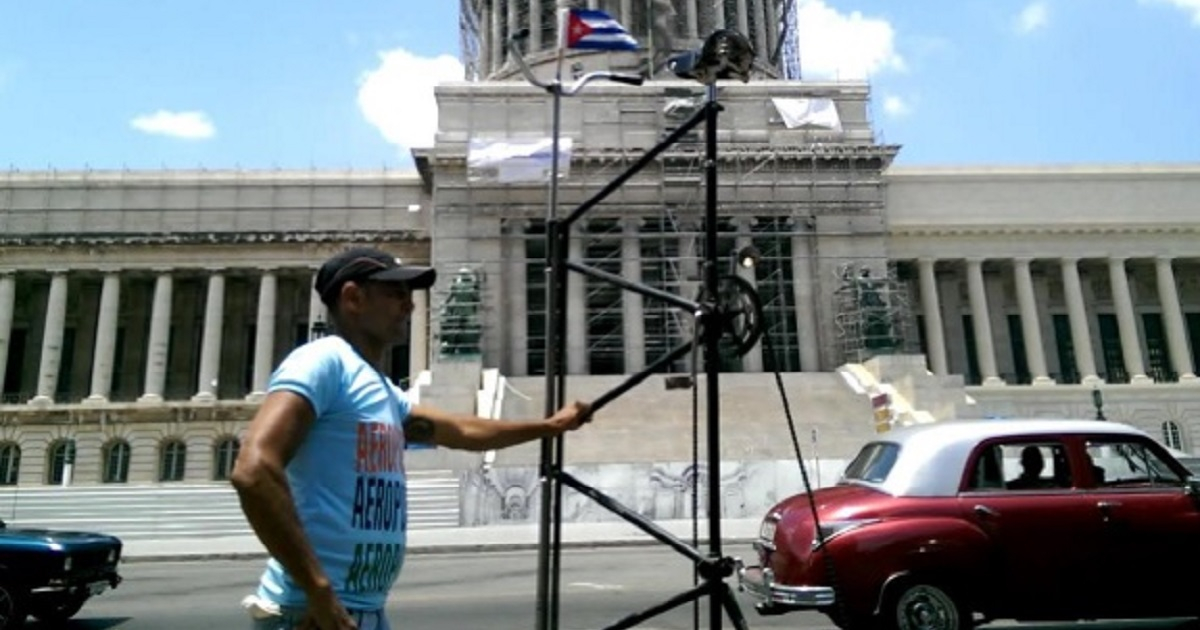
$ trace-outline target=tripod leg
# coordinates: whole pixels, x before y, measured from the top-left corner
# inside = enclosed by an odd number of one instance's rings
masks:
[[[733,626],[736,630],[748,630],[748,624],[741,610],[735,595],[732,589],[728,583],[722,583],[722,602],[726,612],[730,619]]]
[[[710,589],[709,584],[701,584],[693,588],[672,597],[643,611],[632,614],[605,628],[604,630],[620,630],[633,627],[646,620],[657,616],[677,607],[700,598],[707,594]]]

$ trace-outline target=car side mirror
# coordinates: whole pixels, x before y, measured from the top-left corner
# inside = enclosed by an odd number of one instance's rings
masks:
[[[1194,475],[1189,477],[1185,481],[1185,493],[1189,495],[1198,502],[1200,502],[1200,478]]]

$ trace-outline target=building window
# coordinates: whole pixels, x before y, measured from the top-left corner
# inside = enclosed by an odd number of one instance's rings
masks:
[[[1178,450],[1183,450],[1183,446],[1181,430],[1178,423],[1169,420],[1162,423],[1162,429],[1163,441],[1167,447]]]
[[[159,481],[163,482],[182,481],[184,477],[186,462],[186,444],[180,439],[167,439],[162,442],[160,449],[160,466]]]
[[[0,485],[15,485],[18,483],[21,452],[19,445],[13,442],[0,443]]]
[[[213,478],[217,481],[226,481],[230,479],[240,448],[240,442],[236,437],[230,436],[225,436],[217,441],[214,446],[214,471]]]
[[[625,373],[624,342],[623,289],[610,282],[589,277],[572,278],[572,282],[585,282],[587,356],[590,374],[621,374]],[[584,247],[585,264],[618,276],[622,275],[622,255],[623,235],[621,223],[616,219],[605,218],[593,220],[588,223]]]
[[[527,375],[542,375],[546,373],[546,336],[547,332],[546,301],[546,229],[543,221],[531,221],[526,230],[525,248],[526,266],[526,351]]]
[[[1020,315],[1008,314],[1007,322],[1016,383],[1028,385],[1032,382],[1025,345],[1024,332]]]
[[[979,365],[978,355],[974,330],[974,321],[972,315],[962,315],[963,341],[963,345],[966,356],[967,371],[964,375],[966,385],[979,385],[982,381],[981,371]]]
[[[640,246],[641,282],[651,287],[677,295],[695,295],[693,291],[681,291],[689,274],[684,259],[693,257],[695,253],[682,244],[688,239],[695,239],[694,233],[684,233],[667,212],[668,216],[647,219],[641,226],[642,236]],[[650,365],[661,359],[683,342],[692,340],[689,323],[684,320],[692,316],[678,308],[658,299],[644,298],[643,303],[643,357],[645,365]],[[685,372],[690,370],[690,363],[684,358],[662,367],[660,372]]]
[[[1069,316],[1064,314],[1053,314],[1053,325],[1059,366],[1060,382],[1066,384],[1079,384],[1081,378],[1078,372],[1074,345],[1070,323]]]
[[[1147,351],[1147,375],[1153,378],[1155,382],[1176,382],[1178,378],[1171,366],[1171,360],[1162,315],[1158,313],[1144,313],[1142,317]]]
[[[60,439],[52,442],[47,452],[47,457],[46,480],[48,484],[54,485],[58,485],[62,483],[65,475],[65,469],[68,462],[73,459],[71,451],[73,446],[71,440],[67,439]]]
[[[760,258],[754,269],[756,289],[763,307],[764,340],[760,346],[763,356],[763,366],[768,371],[797,372],[801,370],[799,350],[799,337],[797,328],[791,243],[791,228],[788,223],[789,219],[782,217],[758,217],[752,227],[753,234],[752,245],[759,250]],[[718,251],[721,263],[732,259],[736,251],[736,242],[734,238],[728,238],[728,251]],[[802,366],[815,371],[819,366]]]
[[[1098,314],[1098,320],[1103,362],[1106,372],[1103,376],[1108,383],[1129,383],[1129,378],[1124,361],[1122,346],[1117,318],[1114,314]]]
[[[126,483],[128,479],[129,464],[131,448],[127,441],[118,438],[107,443],[103,448],[104,466],[102,479],[104,483]]]

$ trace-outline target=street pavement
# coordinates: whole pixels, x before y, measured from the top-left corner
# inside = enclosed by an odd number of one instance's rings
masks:
[[[392,625],[398,630],[444,629],[453,630],[529,630],[535,627],[537,553],[528,550],[485,553],[418,554],[409,558],[387,606]],[[89,601],[77,619],[59,628],[69,630],[194,630],[250,628],[249,621],[237,603],[251,591],[263,565],[259,559],[129,563],[121,567],[126,579],[118,588]],[[566,549],[562,553],[560,630],[591,630],[605,627],[631,613],[658,603],[692,585],[692,568],[684,557],[664,547],[612,547],[595,549]],[[828,630],[834,628],[824,616],[814,613],[798,613],[775,617],[760,617],[744,594],[737,595],[751,629]],[[690,604],[645,622],[637,627],[646,630],[679,630],[708,627],[705,599],[700,607],[700,625],[696,624]],[[1033,625],[997,624],[991,627],[1041,630],[1142,628],[1180,628],[1180,622]],[[749,546],[726,545],[729,554],[749,556]],[[30,622],[28,630],[43,627]],[[724,619],[721,628],[733,627]]]
[[[539,542],[539,527],[537,523],[414,530],[408,533],[409,554],[520,550],[537,549]],[[125,562],[203,560],[261,558],[266,556],[265,550],[255,537],[249,535],[198,537],[187,539],[137,539],[126,541],[123,555]],[[661,544],[648,534],[623,520],[586,523],[562,523],[563,548],[653,545]],[[721,540],[725,543],[745,543],[746,550],[757,535],[760,519],[724,519],[721,524]],[[693,541],[693,528],[698,526],[699,540],[706,544],[708,528],[707,521],[702,520],[695,526],[691,520],[656,521],[655,526],[685,541]]]

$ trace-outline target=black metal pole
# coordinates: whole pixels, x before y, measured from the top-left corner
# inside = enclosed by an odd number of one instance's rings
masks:
[[[557,546],[552,538],[552,525],[555,477],[553,469],[556,441],[548,438],[541,440],[539,471],[541,483],[541,508],[539,512],[539,540],[537,595],[537,630],[551,630],[550,584],[551,576],[558,576],[551,565],[551,548]],[[555,309],[557,288],[554,271],[558,241],[557,237],[558,223],[553,217],[546,221],[546,246],[544,276],[546,284],[544,365],[545,377],[545,412],[548,417],[557,410],[556,349],[559,345]]]
[[[705,131],[706,153],[705,160],[706,184],[705,245],[705,284],[708,296],[714,301],[705,316],[704,333],[706,380],[708,477],[708,506],[710,558],[715,561],[721,557],[721,529],[720,418],[718,381],[720,365],[719,354],[721,333],[718,297],[719,276],[717,254],[718,243],[717,226],[717,120],[720,107],[717,101],[717,87],[713,84],[708,86]],[[722,626],[722,612],[723,580],[709,578],[709,601],[710,629],[719,630]]]
[[[557,363],[555,370],[556,380],[556,408],[566,404],[567,344],[570,334],[565,334],[567,314],[567,288],[569,281],[566,261],[570,251],[570,226],[556,220],[556,237],[558,242],[555,248],[555,261],[552,269],[555,286],[555,320],[552,326],[560,332],[557,345],[554,349],[554,356]],[[555,443],[552,468],[553,509],[551,563],[554,577],[550,585],[550,605],[549,610],[551,618],[550,630],[557,630],[559,621],[562,524],[562,483],[560,478],[563,468],[565,445],[565,437],[560,434],[554,438]]]

